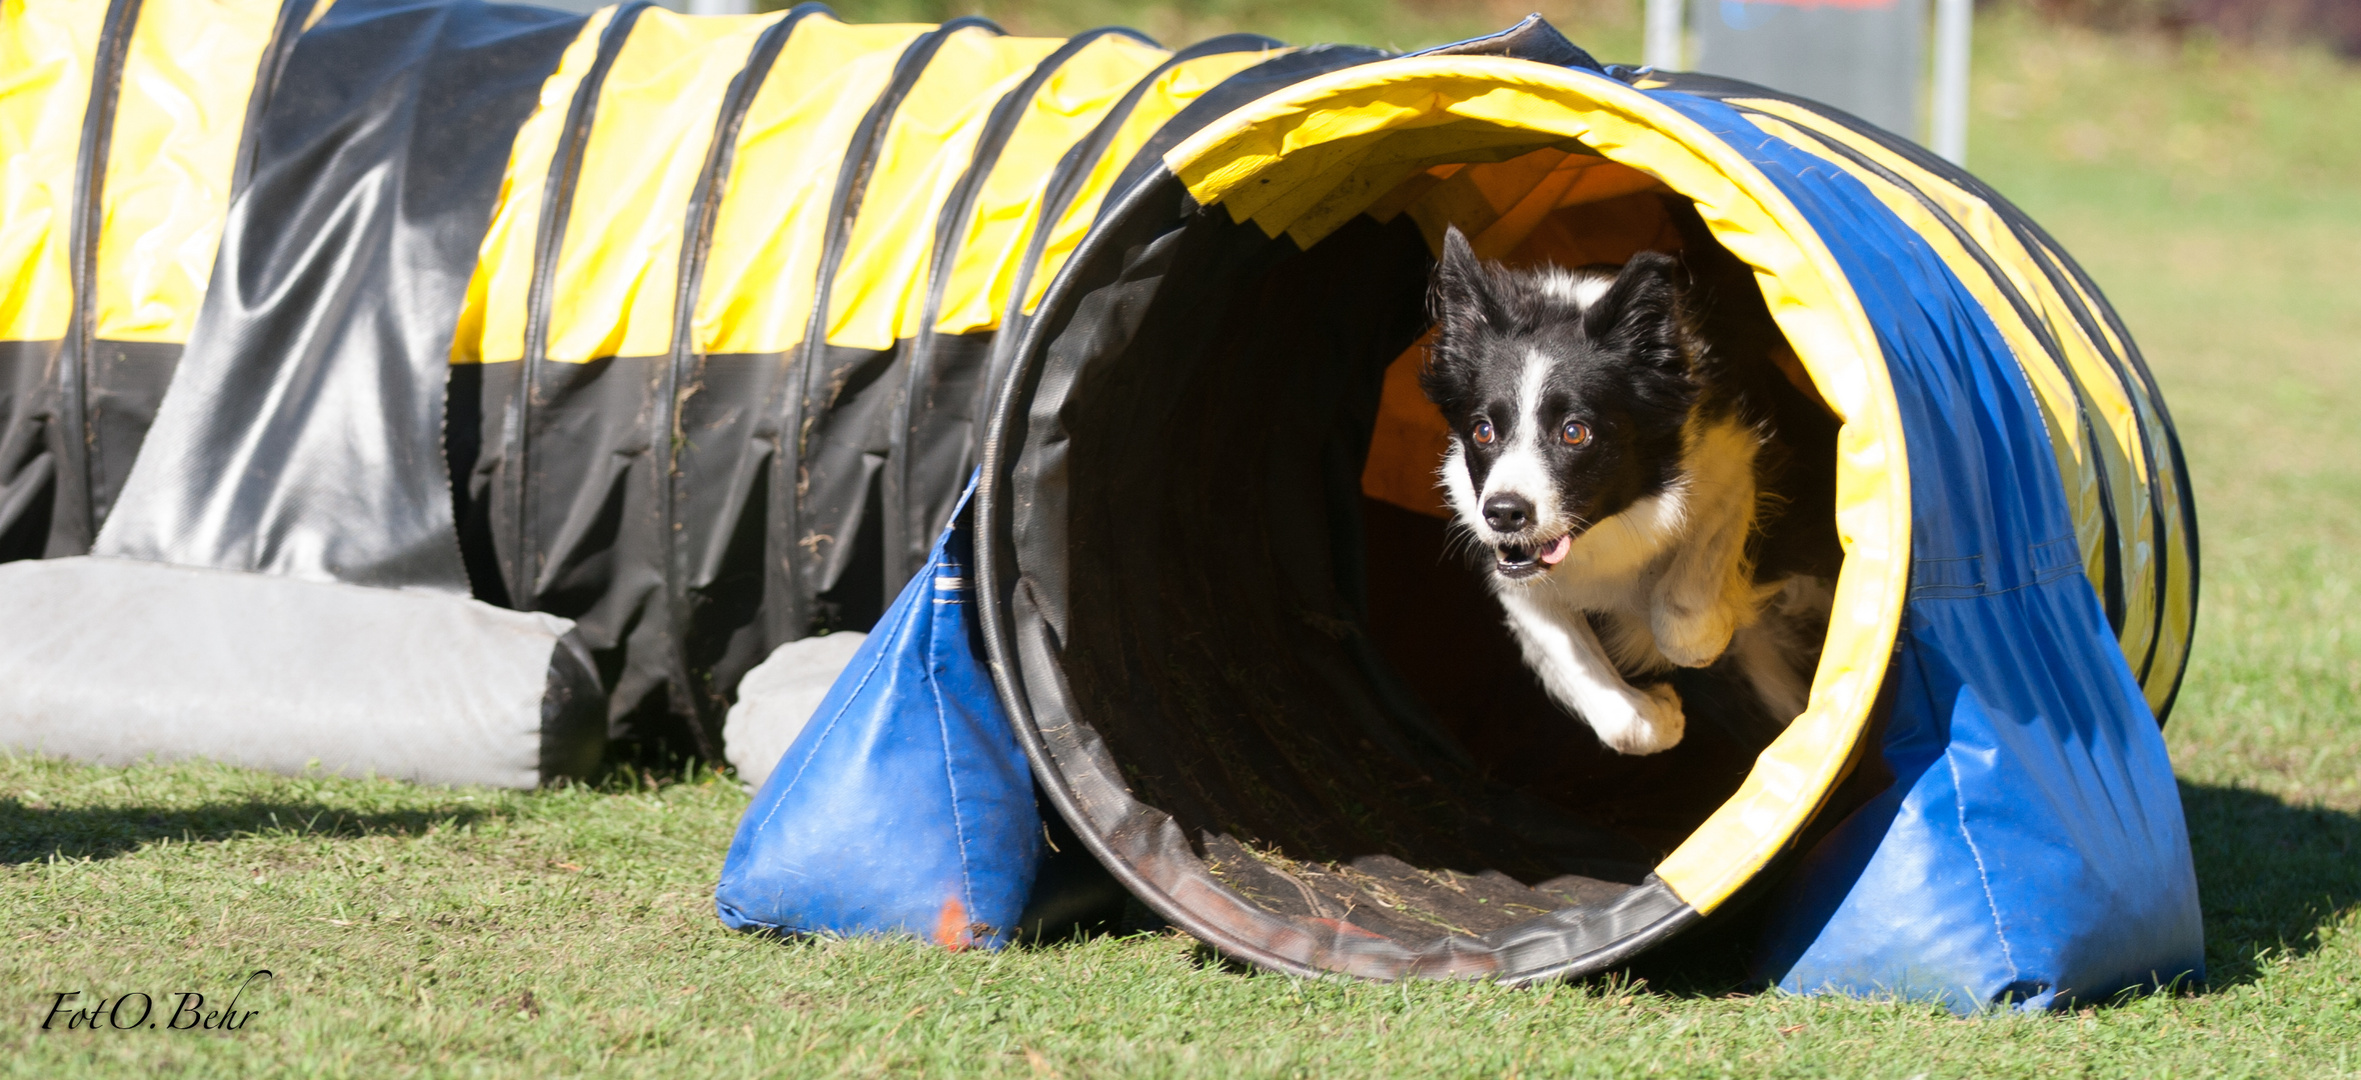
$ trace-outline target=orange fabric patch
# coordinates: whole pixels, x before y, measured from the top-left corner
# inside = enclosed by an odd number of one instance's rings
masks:
[[[939,915],[933,935],[935,943],[953,951],[960,951],[972,944],[972,931],[961,902],[957,897],[947,899]]]
[[[1419,513],[1447,520],[1451,515],[1438,482],[1438,470],[1449,445],[1449,429],[1438,408],[1430,402],[1418,384],[1418,374],[1425,361],[1434,334],[1430,330],[1386,368],[1374,430],[1361,484],[1364,495]]]

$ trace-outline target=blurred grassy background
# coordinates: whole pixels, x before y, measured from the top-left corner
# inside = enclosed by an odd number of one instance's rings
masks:
[[[2361,72],[2324,51],[2247,48],[2199,31],[2111,32],[2007,6],[1979,19],[1971,166],[2051,228],[2115,301],[2155,368],[2188,446],[2206,539],[2196,659],[2167,737],[2183,779],[2207,922],[2212,990],[2063,1015],[1966,1021],[1911,1003],[1725,995],[1735,983],[1663,971],[1518,992],[1485,985],[1313,983],[1234,970],[1173,934],[955,955],[895,941],[762,941],[722,931],[710,913],[713,878],[746,796],[724,778],[613,776],[604,786],[526,793],[452,790],[337,778],[279,778],[203,765],[106,768],[0,758],[0,974],[16,1018],[0,1028],[0,1075],[391,1075],[1592,1076],[2353,1076],[2361,1066],[2361,412]],[[1121,7],[1103,0],[1046,0],[975,7],[1020,32],[1052,34],[1128,21],[1175,45],[1232,29],[1413,48],[1501,27],[1525,5],[1228,0]],[[262,1013],[234,1034],[39,1032],[53,992],[221,992],[257,966],[279,973],[245,1000]],[[1637,55],[1637,2],[1545,7],[1567,34],[1612,61]],[[971,6],[884,0],[840,5],[848,17],[937,19]]]

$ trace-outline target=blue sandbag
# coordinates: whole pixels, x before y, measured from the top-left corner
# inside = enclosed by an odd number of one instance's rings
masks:
[[[1016,931],[1040,863],[1043,831],[1028,764],[997,699],[974,626],[971,513],[965,496],[924,568],[906,585],[747,808],[726,858],[716,893],[716,913],[731,929],[785,933],[910,934],[947,947],[1000,947]]]

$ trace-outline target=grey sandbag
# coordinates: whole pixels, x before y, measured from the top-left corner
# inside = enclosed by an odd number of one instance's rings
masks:
[[[741,680],[737,703],[728,711],[724,732],[725,756],[743,783],[758,789],[813,715],[867,636],[862,632],[841,631],[782,644]]]
[[[348,775],[370,774],[433,783],[526,787],[595,769],[605,747],[604,701],[594,671],[563,617],[498,609],[473,599],[101,557],[0,563],[0,747],[110,764],[198,757],[290,774],[311,767]]]

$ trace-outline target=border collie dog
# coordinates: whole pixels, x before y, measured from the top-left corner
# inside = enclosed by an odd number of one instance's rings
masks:
[[[1745,267],[1716,247],[1691,241],[1691,264],[1649,251],[1620,266],[1512,270],[1478,260],[1457,228],[1450,228],[1431,285],[1438,330],[1420,384],[1451,425],[1452,440],[1439,476],[1458,525],[1492,558],[1488,578],[1526,661],[1554,700],[1584,720],[1607,747],[1624,754],[1655,754],[1681,742],[1686,724],[1681,698],[1662,677],[1676,667],[1726,666],[1782,727],[1805,706],[1836,564],[1832,468],[1816,482],[1789,462],[1834,462],[1835,421],[1781,374],[1769,351],[1781,340]]]

